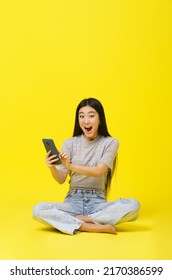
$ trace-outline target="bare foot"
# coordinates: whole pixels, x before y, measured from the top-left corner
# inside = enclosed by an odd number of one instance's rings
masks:
[[[96,224],[92,223],[84,222],[79,229],[81,231],[89,232],[102,233],[106,233],[117,234],[115,229],[112,225],[108,224]]]

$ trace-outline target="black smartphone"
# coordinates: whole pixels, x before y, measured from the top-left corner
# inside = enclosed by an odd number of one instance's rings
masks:
[[[59,152],[56,147],[54,142],[53,139],[43,138],[42,140],[46,150],[48,152],[51,150],[50,156],[55,155],[57,155],[57,161],[52,164],[59,164],[57,165],[61,164],[61,160],[60,157]]]

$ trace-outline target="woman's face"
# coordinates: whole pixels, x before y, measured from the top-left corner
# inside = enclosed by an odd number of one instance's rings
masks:
[[[80,128],[81,128],[83,132],[86,139],[91,141],[91,140],[95,139],[98,135],[98,128],[100,123],[99,116],[98,112],[92,107],[90,106],[84,106],[79,110],[79,114],[78,115]]]

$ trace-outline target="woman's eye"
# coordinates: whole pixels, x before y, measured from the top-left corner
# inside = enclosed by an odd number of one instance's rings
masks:
[[[91,118],[95,117],[93,116],[95,115],[90,115]]]

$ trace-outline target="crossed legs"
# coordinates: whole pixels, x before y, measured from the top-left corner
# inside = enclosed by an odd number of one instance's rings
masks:
[[[65,233],[70,234],[74,234],[77,229],[81,231],[89,232],[106,233],[116,234],[115,225],[120,223],[127,222],[135,220],[138,216],[139,210],[139,204],[136,200],[132,199],[121,199],[111,203],[107,203],[103,209],[88,215],[79,215],[75,211],[75,216],[68,214],[71,209],[68,204],[60,203],[41,203],[36,205],[33,210],[33,217],[37,220],[44,223],[51,225],[57,229]]]
[[[96,224],[92,222],[90,218],[87,216],[86,216],[79,215],[75,217],[79,219],[80,220],[85,222],[80,226],[79,230],[82,231],[88,232],[103,233],[107,233],[116,234],[116,231],[114,227],[110,224],[104,224],[96,223]]]
[[[134,220],[137,219],[139,211],[140,206],[138,202],[134,199],[120,199],[116,201],[111,203],[108,203],[104,209],[96,212],[95,213],[88,216],[78,215],[75,217],[84,222],[80,227],[79,229],[80,231],[97,232],[104,232],[109,233],[116,234],[116,231],[113,225],[125,222],[129,222]]]

